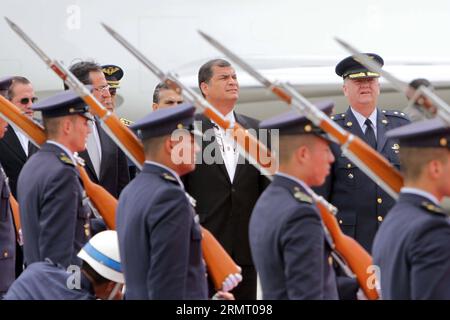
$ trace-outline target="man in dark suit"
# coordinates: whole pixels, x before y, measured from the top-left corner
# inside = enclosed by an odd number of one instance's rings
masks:
[[[18,130],[11,126],[10,125],[4,137],[4,138],[0,140],[0,161],[9,179],[9,183],[13,196],[17,197],[16,189],[18,177],[23,166],[30,156],[37,151],[37,147],[32,144],[27,137]],[[30,81],[23,77],[16,76],[9,78],[9,82],[4,82],[5,87],[8,83],[6,94],[6,98],[16,106],[26,115],[31,118],[33,117],[33,111],[31,108],[32,104],[38,99],[35,95],[33,87]]]
[[[102,186],[117,199],[122,189],[126,186],[129,181],[129,175],[127,159],[125,155],[101,127],[99,121],[97,120],[90,136],[88,138],[86,150],[78,154],[85,160],[87,173],[92,181]],[[97,100],[111,112],[113,112],[113,104],[109,90],[109,86],[101,67],[96,63],[88,61],[82,61],[71,66],[70,71],[84,84],[92,85],[93,89],[93,94]]]
[[[42,115],[47,141],[36,154],[27,161],[20,174],[18,184],[18,197],[24,244],[24,258],[26,265],[49,258],[54,262],[66,267],[72,264],[80,265],[81,261],[76,255],[83,245],[89,240],[91,232],[90,225],[90,217],[91,213],[88,203],[88,199],[82,186],[73,153],[85,150],[87,136],[90,132],[92,118],[84,101],[71,91],[64,91],[33,106],[33,110],[42,111]]]
[[[201,114],[196,119],[200,121],[205,136],[202,142],[202,149],[203,161],[196,166],[196,170],[183,177],[186,189],[197,201],[196,210],[200,217],[200,223],[214,235],[230,255],[242,269],[243,280],[233,292],[237,299],[256,299],[256,273],[250,251],[248,232],[250,216],[256,201],[268,183],[267,177],[261,175],[257,169],[239,156],[236,145],[232,139],[226,139],[225,135],[231,136],[229,132],[224,131]],[[199,87],[205,99],[221,113],[228,120],[232,123],[237,122],[245,128],[257,129],[259,123],[254,119],[235,113],[234,108],[239,95],[239,85],[236,77],[236,73],[228,61],[217,59],[206,63],[199,69]]]
[[[386,299],[399,299],[403,300],[416,299],[450,299],[450,224],[448,215],[439,205],[444,196],[450,196],[450,127],[440,119],[434,119],[415,123],[388,132],[387,137],[399,139],[402,170],[405,182],[397,202],[381,226],[375,238],[373,249],[373,257],[374,265],[378,267],[377,277],[381,285],[381,298]]]
[[[199,151],[191,132],[195,108],[190,105],[182,105],[172,108],[156,110],[130,127],[136,131],[143,142],[146,160],[141,172],[123,191],[120,197],[117,212],[117,226],[120,254],[125,278],[127,299],[207,299],[206,269],[202,259],[201,242],[202,236],[198,218],[190,202],[191,198],[186,194],[180,176],[195,169],[195,152]],[[176,134],[180,139],[172,140],[170,135],[177,129]],[[176,150],[182,149],[183,158],[179,158]]]
[[[264,299],[284,300],[338,299],[337,285],[331,255],[333,244],[328,234],[324,231],[323,222],[310,194],[310,187],[321,185],[328,174],[334,158],[329,147],[329,141],[325,139],[325,133],[319,128],[315,126],[305,117],[293,111],[259,123],[262,129],[278,129],[280,134],[279,149],[279,169],[272,182],[258,200],[252,214],[249,231],[252,254],[260,278]],[[317,106],[324,112],[330,114],[333,104],[327,103]]]
[[[10,191],[7,178],[0,163],[0,244],[1,251],[0,262],[0,299],[1,299],[15,279],[16,238],[9,199],[10,195]],[[7,126],[7,122],[0,118],[0,139],[3,138]]]
[[[333,143],[332,150],[336,159],[331,172],[325,183],[318,191],[330,202],[338,208],[338,220],[344,233],[354,238],[369,252],[371,251],[373,239],[388,210],[393,206],[394,200],[380,187],[367,176],[353,163],[343,155],[339,146]],[[398,151],[399,147],[397,140],[386,137],[386,131],[409,123],[403,112],[384,110],[376,107],[380,92],[380,88],[378,80],[379,74],[371,72],[351,57],[347,57],[336,66],[336,73],[344,79],[343,90],[350,106],[345,113],[335,115],[330,117],[348,131],[362,139],[399,169]],[[382,64],[382,58],[375,54],[368,54]]]

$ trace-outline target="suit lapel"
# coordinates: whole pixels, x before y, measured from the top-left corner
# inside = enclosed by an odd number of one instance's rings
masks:
[[[11,126],[8,126],[8,129],[5,134],[4,138],[3,138],[6,143],[5,143],[11,150],[14,153],[19,157],[21,161],[26,162],[27,158],[22,146],[15,132]]]
[[[111,156],[111,149],[115,148],[115,143],[107,134],[103,129],[100,124],[101,123],[97,122],[97,129],[99,136],[101,148],[101,154],[100,175],[99,180],[102,180],[102,178],[105,174],[109,173],[104,171],[108,169],[104,162],[111,161],[113,160],[107,158]]]
[[[92,177],[94,181],[94,182],[98,183],[99,180],[96,174],[88,152],[87,149],[79,153],[79,156],[83,158],[85,161],[85,167],[90,173],[90,177]]]
[[[202,151],[209,145],[209,150],[213,149],[215,154],[214,155],[214,159],[218,160],[217,161],[216,165],[219,169],[226,177],[231,184],[231,182],[226,167],[224,163],[224,160],[221,153],[220,148],[216,140],[215,134],[213,133],[211,137],[211,141],[204,141],[202,142],[203,146]],[[212,123],[209,119],[202,115],[201,114],[202,127],[201,129],[203,133],[207,132],[214,132],[214,127]],[[206,136],[209,138],[210,135]],[[208,130],[212,130],[213,131],[208,131]]]
[[[343,125],[345,129],[365,141],[365,137],[363,132],[356,118],[353,113],[349,107],[346,112],[345,114],[344,121]]]

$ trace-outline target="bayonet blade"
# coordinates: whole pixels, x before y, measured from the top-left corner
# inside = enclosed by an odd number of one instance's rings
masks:
[[[45,61],[48,66],[52,63],[52,60],[35,44],[25,33],[19,26],[6,17],[4,17],[6,21],[9,25],[11,29],[19,35],[19,37],[23,39],[40,57]]]
[[[100,23],[110,35],[120,43],[134,56],[142,63],[146,66],[161,79],[167,78],[166,77],[166,75],[154,64],[149,60],[136,48],[123,37],[118,33],[110,27],[104,23]]]
[[[243,69],[255,78],[266,87],[270,88],[272,85],[270,81],[252,67],[240,58],[230,50],[213,38],[202,31],[198,29],[198,32],[205,40],[232,60]]]

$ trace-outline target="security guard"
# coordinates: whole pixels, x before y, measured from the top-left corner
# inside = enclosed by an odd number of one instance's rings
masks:
[[[450,196],[450,128],[439,119],[434,119],[414,123],[410,125],[390,131],[386,136],[399,139],[400,145],[400,157],[405,184],[401,191],[398,201],[390,211],[385,221],[380,228],[374,242],[373,251],[374,264],[379,267],[379,278],[381,286],[381,295],[383,299],[450,299],[450,224],[448,214],[440,207],[439,203],[444,196]]]
[[[90,210],[88,206],[88,199],[82,186],[74,157],[74,153],[85,149],[87,136],[91,131],[90,126],[93,118],[88,112],[88,108],[80,97],[71,91],[64,91],[32,106],[34,111],[41,111],[46,134],[48,139],[41,149],[26,162],[19,176],[18,189],[18,195],[24,242],[24,260],[27,265],[50,258],[53,262],[66,267],[71,264],[78,264],[82,263],[75,255],[90,238]]]
[[[37,262],[30,265],[13,284],[4,298],[10,300],[82,300],[109,299],[122,298],[119,290],[124,281],[120,260],[117,236],[116,231],[108,230],[99,233],[92,237],[78,253],[78,257],[83,260],[83,264],[81,268],[71,268],[67,270],[47,259],[43,262]]]
[[[338,299],[336,279],[332,264],[331,251],[332,243],[324,228],[320,215],[309,192],[311,186],[318,186],[324,182],[334,158],[329,147],[329,142],[323,138],[324,132],[314,125],[305,117],[295,112],[290,112],[259,123],[261,129],[279,129],[279,170],[272,182],[259,198],[252,213],[249,229],[250,242],[253,259],[260,278],[264,299]],[[317,106],[324,112],[331,113],[333,103],[324,103]]]
[[[195,169],[194,155],[198,148],[189,130],[192,126],[195,107],[188,105],[181,105],[176,107],[157,110],[136,123],[131,128],[137,132],[143,142],[146,159],[142,172],[124,189],[120,196],[117,212],[117,227],[121,259],[127,285],[125,295],[127,299],[207,299],[207,291],[206,270],[202,259],[201,246],[202,237],[198,218],[180,180],[180,176]]]
[[[343,155],[339,146],[333,143],[332,150],[336,160],[332,168],[331,173],[322,187],[316,190],[330,202],[338,208],[338,220],[344,233],[356,239],[367,251],[371,252],[373,239],[388,210],[393,206],[394,201],[387,193],[360,170],[356,165]],[[343,91],[349,103],[349,107],[345,113],[335,115],[331,117],[342,127],[354,135],[359,137],[384,157],[398,169],[399,165],[398,155],[399,147],[398,142],[394,139],[386,137],[386,131],[396,128],[409,123],[404,113],[377,108],[378,97],[380,93],[379,74],[370,71],[350,56],[338,63],[336,67],[336,74],[344,78]],[[367,54],[382,65],[384,60],[376,54]]]
[[[0,163],[0,244],[0,300],[6,292],[11,284],[15,279],[15,269],[16,247],[16,239],[12,216],[9,200],[10,195],[10,191],[7,177]],[[0,118],[0,138],[3,138],[7,126],[7,122]],[[0,82],[0,91],[1,89],[1,80]]]
[[[112,100],[113,108],[112,112],[116,107],[117,89],[120,88],[120,81],[122,78],[124,74],[123,70],[119,66],[113,65],[104,65],[100,68],[102,68],[102,72],[104,73],[106,80],[109,86],[109,90]]]

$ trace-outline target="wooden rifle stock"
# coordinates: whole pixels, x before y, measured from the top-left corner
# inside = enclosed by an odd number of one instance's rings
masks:
[[[364,293],[369,300],[375,300],[379,298],[375,286],[369,286],[369,277],[371,276],[368,269],[372,264],[372,258],[366,250],[354,239],[344,234],[341,230],[337,220],[324,203],[323,202],[323,198],[315,203],[318,207],[323,221],[333,239],[335,249],[344,259],[352,271],[354,273],[359,284]]]
[[[205,260],[207,265],[208,272],[214,284],[215,289],[218,290],[222,289],[223,281],[231,274],[238,274],[241,272],[240,270],[232,259],[212,234],[206,229],[202,227],[202,233],[203,237],[202,244],[202,248],[203,256]]]
[[[13,193],[10,193],[9,198],[10,205],[13,216],[14,225],[16,230],[16,234],[18,243],[21,245],[23,244],[22,237],[21,225],[20,216],[19,206],[17,201],[12,194]]]

